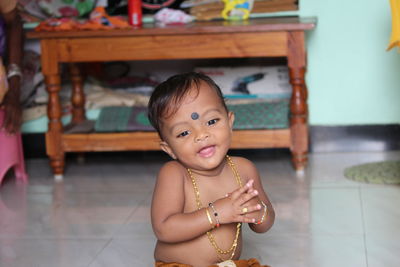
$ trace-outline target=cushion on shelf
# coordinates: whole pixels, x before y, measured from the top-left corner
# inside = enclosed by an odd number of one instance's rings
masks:
[[[270,101],[241,104],[229,104],[227,108],[235,113],[234,130],[254,129],[275,129],[288,128],[289,124],[289,101],[286,99],[278,101]],[[154,131],[147,117],[147,109],[144,107],[106,107],[101,109],[99,116],[95,124],[95,132],[112,132],[147,131]]]
[[[95,125],[95,132],[115,132],[138,131],[154,131],[154,129],[151,125],[147,117],[147,109],[144,107],[105,107],[101,109],[101,110],[98,118]]]
[[[228,105],[228,109],[234,112],[235,116],[234,129],[236,130],[253,129],[272,129],[289,128],[289,101],[285,99],[280,101],[266,102],[258,102],[254,103],[242,104]]]

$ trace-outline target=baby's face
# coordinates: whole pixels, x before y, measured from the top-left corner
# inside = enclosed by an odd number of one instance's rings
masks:
[[[221,101],[216,92],[205,83],[202,82],[197,95],[197,90],[192,90],[183,100],[176,113],[167,118],[164,118],[161,129],[164,140],[161,144],[162,149],[167,152],[170,156],[178,160],[187,167],[195,170],[202,171],[213,169],[219,166],[224,159],[231,143],[232,127],[234,119],[233,113],[226,111]]]

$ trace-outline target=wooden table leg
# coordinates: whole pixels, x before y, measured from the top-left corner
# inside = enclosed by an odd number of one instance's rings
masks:
[[[61,120],[61,105],[59,97],[59,92],[61,88],[61,83],[60,72],[57,49],[57,41],[45,39],[41,41],[41,51],[42,55],[41,58],[42,70],[47,91],[49,96],[48,100],[47,113],[49,122],[48,123],[48,129],[46,135],[46,152],[50,159],[50,164],[54,172],[55,179],[59,179],[63,176],[65,161],[65,153],[62,146],[62,142],[63,126]]]
[[[61,106],[59,96],[58,94],[61,88],[60,79],[60,75],[46,75],[44,72],[46,87],[49,95],[48,108],[47,112],[49,121],[48,126],[48,130],[46,134],[46,148],[47,154],[50,159],[50,164],[53,170],[55,178],[62,178],[65,163],[64,154],[65,154],[62,148],[62,137],[63,127],[61,121]]]
[[[79,123],[85,120],[86,119],[85,112],[85,96],[83,86],[83,78],[82,78],[79,65],[76,63],[71,63],[69,64],[69,68],[72,84],[72,93],[71,97],[72,109],[72,123]]]
[[[302,170],[306,167],[308,159],[308,119],[307,88],[305,83],[306,57],[304,45],[304,32],[298,31],[300,32],[288,32],[288,61],[290,80],[292,87],[292,95],[290,103],[290,111],[291,115],[290,119],[291,137],[291,143],[292,161],[296,170]]]

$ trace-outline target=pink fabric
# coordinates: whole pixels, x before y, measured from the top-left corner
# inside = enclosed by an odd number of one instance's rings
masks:
[[[21,134],[19,133],[11,135],[7,133],[4,129],[0,129],[0,185],[5,175],[10,168],[14,168],[14,173],[17,180],[19,182],[27,183],[28,179],[28,176],[25,169],[25,165],[22,145]],[[0,108],[0,125],[4,124],[3,123],[4,117],[4,110]]]

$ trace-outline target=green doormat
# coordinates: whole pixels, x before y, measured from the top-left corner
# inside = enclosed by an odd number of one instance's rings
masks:
[[[346,178],[359,182],[378,184],[400,184],[400,161],[385,161],[381,162],[371,163],[366,164],[358,165],[344,169],[344,174]]]

